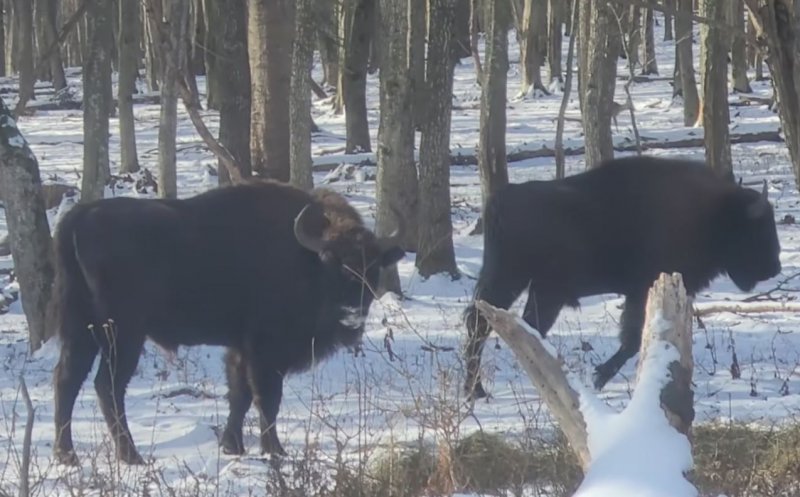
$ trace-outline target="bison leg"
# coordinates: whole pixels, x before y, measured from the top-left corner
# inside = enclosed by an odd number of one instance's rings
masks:
[[[480,377],[480,365],[483,348],[490,332],[489,324],[480,314],[473,303],[465,310],[465,322],[468,333],[468,338],[465,350],[466,370],[466,378],[464,386],[464,391],[468,398],[473,400],[487,396]],[[519,275],[487,276],[482,272],[476,287],[474,300],[483,300],[496,307],[508,309],[519,296],[527,283],[527,280],[520,279]]]
[[[539,290],[539,292],[530,287],[528,299],[525,306],[523,314],[523,319],[532,327],[538,331],[544,339],[548,332],[555,322],[565,302],[556,292]]]
[[[252,361],[248,361],[252,391],[254,395],[254,401],[260,412],[261,418],[261,449],[263,454],[284,455],[286,454],[279,440],[276,427],[277,417],[282,397],[282,387],[283,377],[279,372],[267,366],[260,366],[266,362],[262,360],[259,365],[255,365]]]
[[[241,455],[245,452],[243,438],[243,423],[247,412],[252,404],[253,396],[247,377],[247,368],[241,353],[229,348],[225,357],[226,371],[229,393],[229,413],[225,429],[222,436],[221,443],[224,454]]]
[[[71,465],[78,465],[78,460],[74,450],[71,427],[72,414],[77,396],[83,383],[90,371],[98,350],[98,346],[91,334],[85,327],[79,327],[72,336],[62,332],[62,342],[59,360],[54,371],[55,436],[54,455],[59,463]]]
[[[645,317],[645,308],[647,296],[647,291],[627,294],[621,318],[619,339],[621,345],[616,353],[604,363],[596,367],[594,375],[594,385],[597,390],[601,390],[610,379],[614,377],[624,364],[638,352],[641,344],[641,335]]]
[[[137,451],[128,426],[125,409],[124,397],[127,386],[135,371],[143,345],[144,339],[136,336],[128,336],[123,342],[121,334],[112,329],[109,336],[102,340],[102,359],[95,378],[95,387],[101,409],[116,446],[117,456],[120,460],[128,464],[144,464],[144,460]]]

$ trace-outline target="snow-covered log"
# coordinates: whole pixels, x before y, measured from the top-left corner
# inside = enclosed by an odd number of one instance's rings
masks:
[[[691,382],[692,370],[691,340],[692,306],[683,286],[681,274],[661,275],[649,292],[636,387],[630,402],[622,412],[615,412],[575,379],[573,375],[564,371],[553,350],[522,320],[506,311],[497,309],[481,301],[476,304],[494,329],[506,342],[523,365],[583,464],[585,477],[574,497],[598,497],[628,495],[640,497],[678,497],[699,495],[696,489],[685,477],[692,467],[691,445],[688,436],[694,416]]]

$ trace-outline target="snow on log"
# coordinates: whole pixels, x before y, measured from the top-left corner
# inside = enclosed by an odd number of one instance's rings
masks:
[[[574,497],[600,497],[626,495],[641,497],[694,497],[698,495],[697,489],[686,479],[686,473],[692,469],[691,443],[688,437],[694,416],[691,380],[693,365],[691,350],[692,306],[683,286],[681,274],[661,275],[649,292],[636,387],[631,400],[622,412],[615,412],[584,387],[572,381],[553,352],[540,338],[538,333],[521,320],[507,311],[497,309],[480,300],[476,304],[493,328],[506,342],[520,361],[581,461],[586,476]]]
[[[715,302],[711,303],[695,304],[694,316],[700,317],[712,314],[728,312],[729,313],[744,314],[793,312],[792,313],[800,312],[800,302]]]

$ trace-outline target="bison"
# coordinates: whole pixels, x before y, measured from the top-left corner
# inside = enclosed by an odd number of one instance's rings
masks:
[[[630,157],[608,161],[586,172],[558,180],[510,184],[489,196],[484,213],[485,232],[483,262],[473,297],[507,310],[526,288],[529,294],[522,318],[545,337],[563,306],[577,307],[581,297],[610,293],[624,294],[625,302],[620,323],[620,348],[610,359],[595,368],[594,385],[599,391],[639,349],[648,289],[661,272],[681,272],[687,292],[692,295],[708,286],[715,277],[727,274],[739,289],[749,292],[758,282],[775,276],[781,271],[780,250],[772,208],[767,199],[766,180],[762,194],[720,177],[702,162],[650,157]],[[479,375],[481,350],[490,331],[487,323],[472,303],[464,312],[468,335],[465,353],[467,372],[464,390],[472,399],[487,396]]]
[[[220,443],[225,454],[244,453],[242,426],[247,411],[254,402],[261,415],[261,453],[285,454],[275,430],[284,374],[303,371],[339,348],[356,344],[361,337],[381,268],[397,263],[405,254],[398,244],[404,227],[398,218],[398,232],[381,239],[365,227],[359,214],[344,198],[332,191],[318,190],[311,193],[283,184],[264,180],[251,180],[244,184],[216,189],[185,199],[176,200],[121,197],[79,204],[65,214],[56,233],[56,322],[61,343],[60,357],[54,372],[56,441],[53,454],[62,463],[77,464],[70,427],[75,399],[99,351],[101,361],[94,382],[99,404],[114,441],[118,460],[132,464],[142,463],[126,421],[124,394],[147,338],[171,352],[182,346],[205,344],[227,347],[225,359],[230,411]]]

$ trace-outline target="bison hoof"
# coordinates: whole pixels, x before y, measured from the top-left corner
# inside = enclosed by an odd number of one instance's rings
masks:
[[[271,439],[263,442],[262,447],[261,453],[264,454],[278,456],[286,456],[287,454],[278,439]]]
[[[79,466],[79,461],[77,456],[74,450],[58,450],[58,448],[55,452],[55,458],[59,464],[70,466]]]
[[[229,436],[225,433],[222,440],[221,445],[223,453],[227,455],[235,455],[239,456],[245,453],[243,442],[242,440],[236,440],[233,436]]]
[[[593,381],[594,387],[597,391],[601,391],[611,378],[614,374],[610,374],[603,366],[597,366],[593,375]]]

